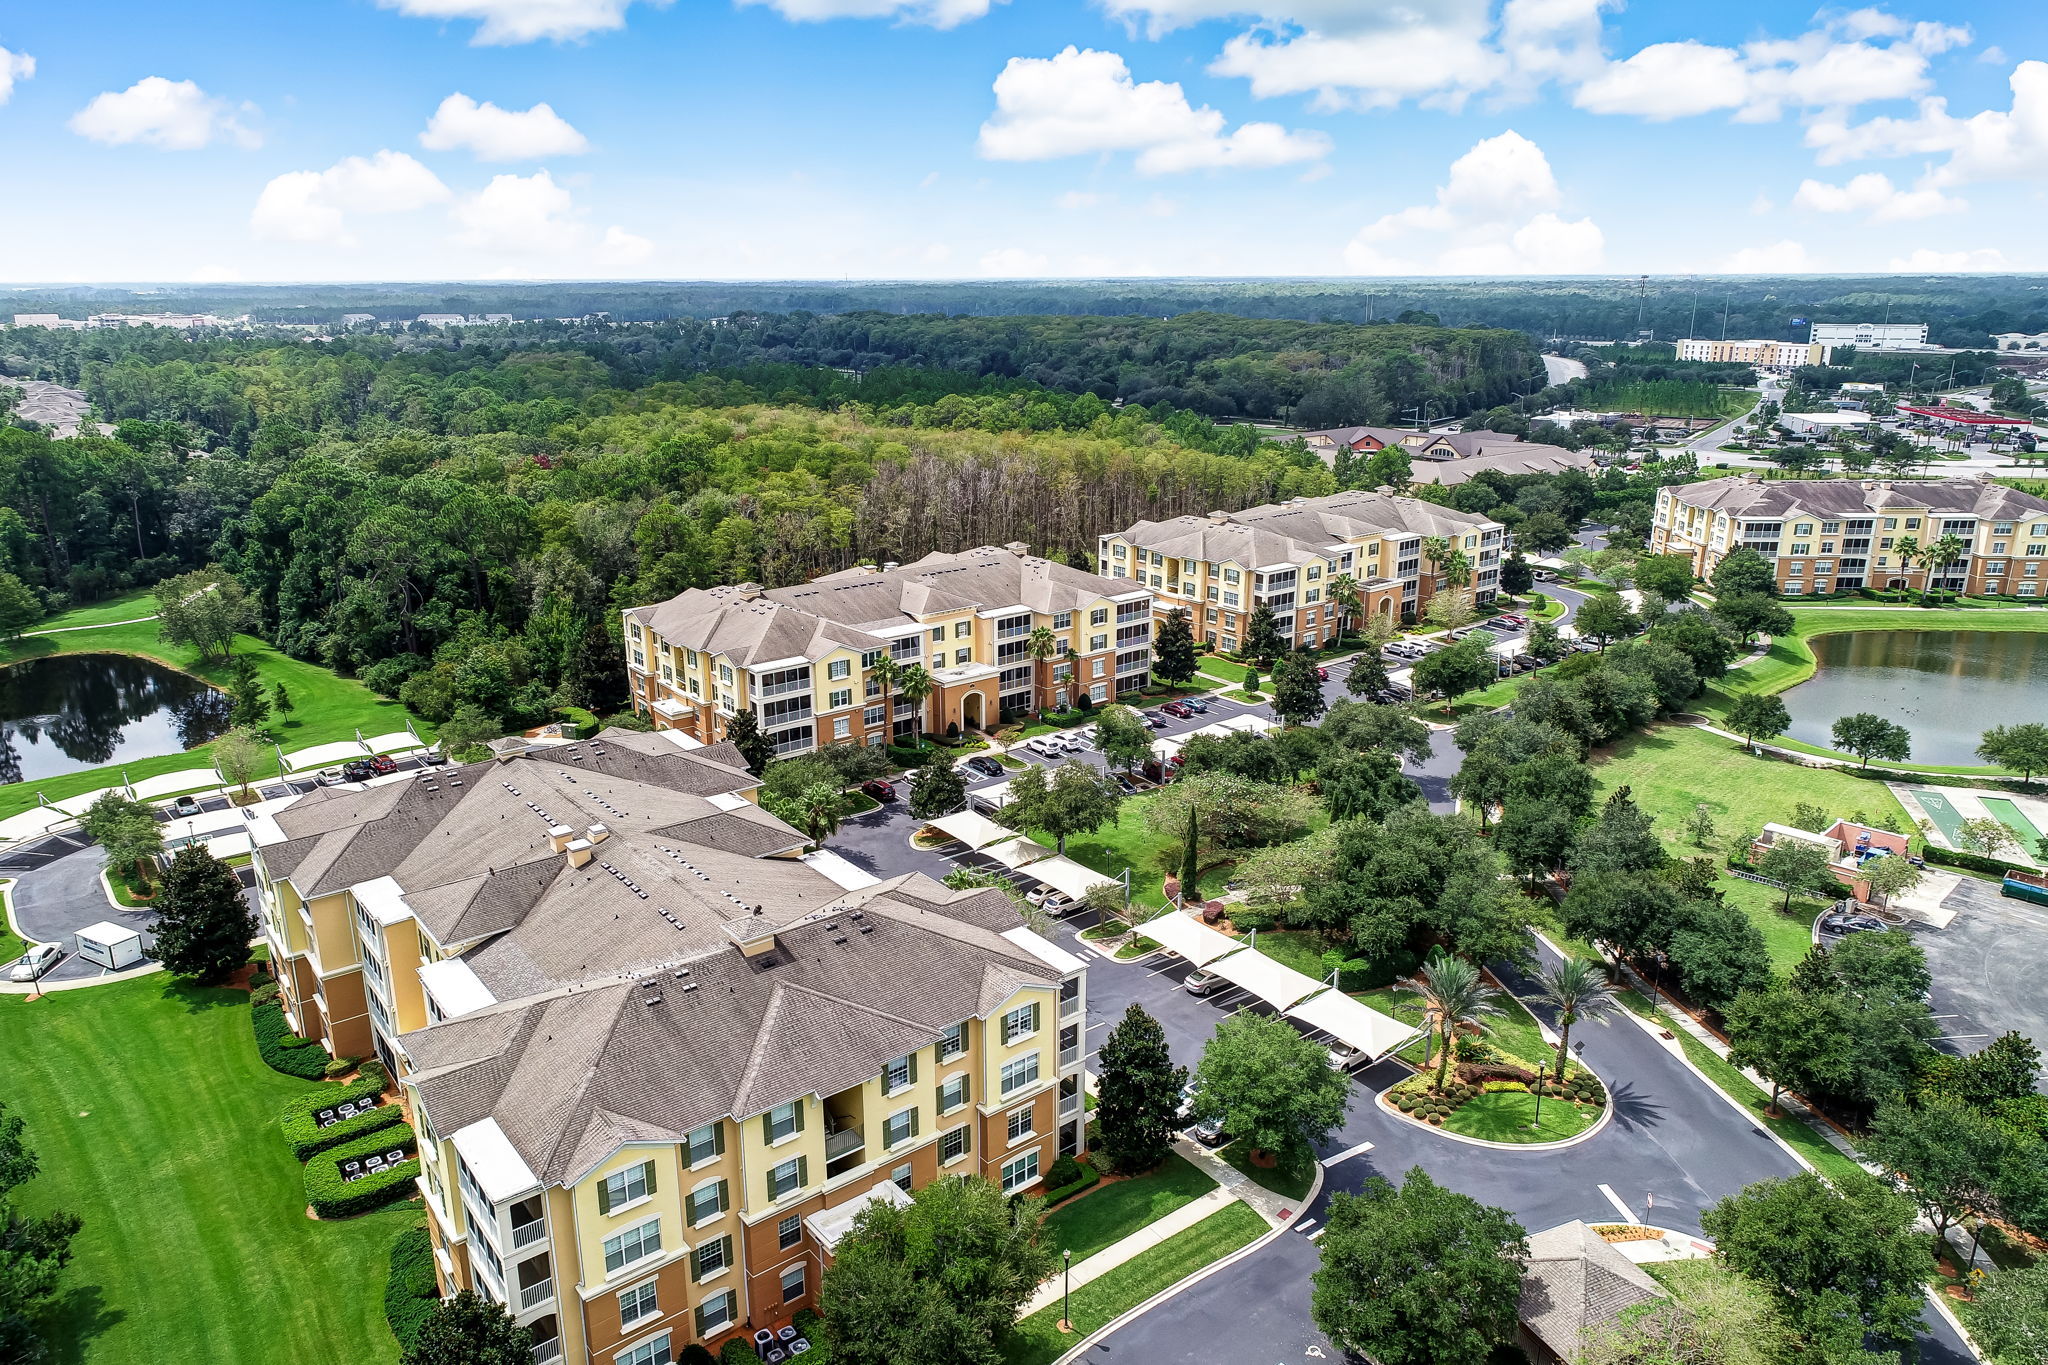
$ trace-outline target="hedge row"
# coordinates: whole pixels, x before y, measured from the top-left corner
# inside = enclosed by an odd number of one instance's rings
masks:
[[[1047,1206],[1057,1205],[1087,1190],[1100,1180],[1100,1174],[1090,1162],[1077,1160],[1071,1157],[1062,1157],[1054,1162],[1047,1175],[1050,1188],[1046,1196]]]
[[[302,1038],[294,1033],[280,1004],[273,1000],[252,1008],[251,1019],[259,1054],[267,1065],[282,1073],[309,1080],[319,1080],[323,1078],[328,1059],[327,1053],[315,1041]]]
[[[315,1155],[305,1166],[304,1181],[308,1203],[322,1220],[361,1214],[410,1194],[421,1167],[416,1155],[383,1170],[351,1182],[343,1180],[339,1165],[342,1160],[397,1148],[412,1153],[417,1146],[411,1126],[399,1124]]]
[[[313,1116],[318,1110],[381,1094],[388,1080],[381,1067],[348,1084],[324,1086],[310,1094],[294,1097],[285,1107],[279,1120],[285,1139],[297,1160],[306,1161],[317,1153],[404,1121],[403,1108],[396,1103],[381,1104],[376,1108],[322,1128],[317,1126]]]
[[[417,1332],[440,1301],[440,1295],[431,1240],[425,1227],[416,1227],[401,1233],[391,1248],[384,1302],[386,1318],[403,1354],[411,1352]]]
[[[2023,865],[1966,851],[1945,849],[1929,843],[1923,855],[1928,862],[1965,869],[1999,877],[2015,872],[2030,872],[2034,870]]]

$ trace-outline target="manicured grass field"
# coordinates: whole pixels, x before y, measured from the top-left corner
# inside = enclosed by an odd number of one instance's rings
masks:
[[[156,615],[157,605],[153,592],[148,589],[139,589],[128,593],[54,615],[28,628],[31,633],[131,620]]]
[[[0,915],[0,967],[10,964],[24,952],[26,947],[25,941],[13,931],[11,921],[4,915]]]
[[[1056,1251],[1071,1251],[1077,1263],[1210,1191],[1217,1183],[1203,1170],[1176,1153],[1170,1153],[1159,1169],[1146,1175],[1099,1184],[1048,1213],[1044,1222],[1044,1239]]]
[[[1693,418],[1734,418],[1747,412],[1757,403],[1754,392],[1722,389],[1701,381],[1659,380],[1598,385],[1587,393],[1586,402],[1599,411],[1633,411],[1647,415]]]
[[[1048,1365],[1079,1343],[1081,1339],[1195,1272],[1259,1239],[1269,1227],[1257,1212],[1241,1202],[1235,1202],[1085,1285],[1076,1287],[1071,1295],[1072,1334],[1057,1330],[1062,1308],[1057,1303],[1023,1319],[1004,1347],[1005,1365]]]
[[[1245,665],[1233,662],[1211,654],[1198,655],[1197,666],[1199,671],[1227,682],[1241,686],[1248,671]]]
[[[1810,678],[1818,667],[1808,641],[1819,635],[1849,631],[2048,631],[2048,610],[1993,611],[1943,608],[1903,610],[1847,606],[1790,606],[1798,634],[1774,639],[1765,656],[1733,671],[1710,687],[1689,709],[1721,724],[1737,696],[1747,693],[1777,694]],[[1888,764],[1891,768],[1960,775],[1993,774],[2005,771],[1992,766]],[[1834,750],[1782,738],[1771,741],[1777,747],[1853,760],[1852,756]]]
[[[1266,1168],[1252,1162],[1250,1144],[1244,1140],[1236,1140],[1222,1148],[1220,1154],[1226,1162],[1260,1186],[1288,1199],[1299,1200],[1305,1198],[1314,1181],[1315,1162],[1306,1155],[1292,1163]]]
[[[1156,910],[1164,908],[1160,855],[1170,849],[1178,853],[1184,837],[1180,835],[1160,836],[1149,829],[1145,818],[1150,799],[1144,795],[1124,800],[1119,808],[1117,824],[1089,833],[1068,836],[1065,855],[1104,875],[1119,878],[1129,868],[1133,906]],[[1198,889],[1205,895],[1220,894],[1233,864],[1219,862],[1203,870]],[[1050,848],[1056,842],[1040,831],[1031,836]],[[1317,828],[1325,821],[1319,812],[1310,825]]]
[[[1530,1126],[1538,1116],[1535,1096],[1526,1092],[1496,1091],[1483,1094],[1461,1104],[1444,1122],[1445,1130],[1487,1141],[1516,1144],[1563,1141],[1586,1131],[1598,1120],[1603,1110],[1548,1096],[1540,1109],[1540,1127]]]
[[[409,714],[400,703],[380,697],[359,682],[343,678],[314,664],[288,657],[260,639],[238,635],[236,652],[252,657],[266,686],[285,685],[295,709],[267,722],[287,751],[355,737],[358,730],[366,737],[405,729]],[[146,656],[221,686],[230,676],[230,670],[217,662],[200,663],[196,651],[160,641],[155,621],[25,638],[0,645],[0,665],[58,653],[117,653]],[[61,776],[0,787],[0,819],[37,805],[37,791],[53,801],[122,782],[123,771],[131,781],[210,764],[210,745],[194,749]],[[433,727],[414,718],[413,727],[424,739],[432,739]],[[275,776],[275,757],[270,754],[259,775]]]
[[[0,1056],[5,1056],[5,1097],[40,1157],[41,1172],[18,1196],[30,1212],[67,1208],[84,1218],[56,1316],[53,1360],[94,1365],[159,1365],[163,1362],[389,1361],[397,1352],[380,1307],[388,1246],[419,1215],[415,1205],[330,1224],[307,1219],[301,1170],[276,1129],[283,1101],[312,1087],[267,1069],[256,1054],[245,992],[201,989],[161,974],[42,998],[0,997]]]

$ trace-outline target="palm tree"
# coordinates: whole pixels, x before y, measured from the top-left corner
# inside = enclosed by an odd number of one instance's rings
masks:
[[[814,846],[820,847],[835,834],[843,819],[845,799],[844,793],[827,781],[809,784],[798,794],[793,803],[799,818],[796,822]]]
[[[1563,1079],[1568,1059],[1569,1033],[1580,1017],[1593,1018],[1610,1010],[1616,1003],[1611,984],[1602,965],[1589,959],[1570,957],[1539,975],[1539,997],[1558,1010],[1557,1079]]]
[[[1029,656],[1039,666],[1034,668],[1035,687],[1034,700],[1043,705],[1043,695],[1047,686],[1044,665],[1063,650],[1063,643],[1050,627],[1043,625],[1033,626],[1028,635],[1026,649]]]
[[[1339,638],[1349,634],[1351,620],[1361,609],[1361,596],[1357,580],[1350,573],[1340,573],[1331,582],[1329,588],[1329,599],[1339,609]]]
[[[919,664],[912,664],[901,670],[897,683],[897,691],[903,699],[912,702],[915,708],[914,717],[914,735],[921,748],[924,722],[923,702],[932,694],[935,684],[930,674]]]
[[[1930,584],[1937,573],[1943,572],[1959,558],[1967,549],[1966,543],[1953,534],[1944,534],[1926,549],[1925,556],[1928,579]]]
[[[1896,541],[1894,548],[1900,567],[1902,581],[1909,576],[1915,564],[1922,559],[1923,551],[1917,537],[1903,536]]]
[[[1463,1025],[1503,1012],[1498,1002],[1501,993],[1485,983],[1477,966],[1459,957],[1442,957],[1421,969],[1415,977],[1403,978],[1397,985],[1418,995],[1424,1011],[1424,1025],[1440,1046],[1433,1088],[1441,1090],[1445,1083],[1457,1030]]]
[[[1441,574],[1445,561],[1450,553],[1449,541],[1443,537],[1426,537],[1422,542],[1422,555],[1430,564],[1432,574]]]
[[[890,744],[894,742],[894,719],[890,693],[900,684],[904,669],[891,654],[884,652],[869,669],[870,677],[879,685]]]

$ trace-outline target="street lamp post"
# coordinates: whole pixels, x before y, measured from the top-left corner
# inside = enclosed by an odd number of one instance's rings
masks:
[[[1072,1253],[1070,1249],[1063,1251],[1063,1290],[1062,1317],[1059,1323],[1059,1329],[1065,1333],[1073,1330],[1070,1318],[1070,1289]]]
[[[1532,1130],[1540,1130],[1540,1116],[1543,1082],[1545,1070],[1545,1063],[1539,1063],[1535,1088],[1534,1087],[1535,1107],[1534,1120],[1530,1126]]]

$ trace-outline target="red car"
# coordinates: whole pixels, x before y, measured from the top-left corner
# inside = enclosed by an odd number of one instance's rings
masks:
[[[1172,701],[1161,706],[1160,710],[1166,714],[1183,719],[1189,718],[1194,714],[1191,708],[1181,701]]]
[[[370,760],[371,768],[376,775],[388,775],[399,770],[395,761],[387,755],[375,755]]]
[[[880,778],[861,782],[859,790],[877,801],[887,802],[894,799],[896,794],[893,784]]]
[[[1328,667],[1318,666],[1316,670],[1319,680],[1326,681],[1330,678]]]

